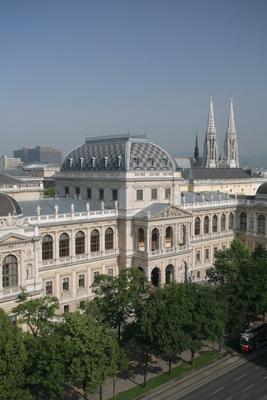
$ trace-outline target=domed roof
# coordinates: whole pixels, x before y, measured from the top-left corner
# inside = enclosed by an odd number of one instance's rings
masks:
[[[157,171],[164,170],[175,171],[175,163],[171,156],[163,149],[159,146],[151,142],[147,141],[145,136],[140,136],[119,135],[117,136],[110,136],[90,138],[86,140],[85,144],[72,151],[65,159],[61,167],[61,171],[77,171],[100,170],[116,171],[153,170]]]
[[[267,182],[264,182],[258,189],[256,194],[259,195],[267,195]]]
[[[0,193],[0,218],[8,216],[8,214],[14,215],[18,216],[22,214],[22,211],[19,205],[15,199],[8,195],[4,193]]]

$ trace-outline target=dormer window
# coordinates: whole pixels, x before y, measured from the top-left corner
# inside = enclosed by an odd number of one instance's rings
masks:
[[[118,168],[121,167],[121,161],[122,157],[121,156],[117,156],[117,166]]]
[[[103,157],[103,164],[104,168],[107,168],[108,158],[109,157]]]
[[[69,167],[71,168],[73,164],[73,158],[69,158]]]
[[[91,157],[92,167],[93,169],[95,166],[95,161],[96,161],[95,157]]]
[[[140,161],[138,157],[134,157],[133,160],[134,167],[139,167],[140,163],[139,161]]]
[[[150,157],[149,159],[149,163],[151,167],[154,167],[154,158]]]
[[[84,163],[84,159],[82,156],[80,159],[80,168],[82,168]]]
[[[169,159],[165,158],[163,160],[164,167],[167,167],[168,165],[168,160]]]

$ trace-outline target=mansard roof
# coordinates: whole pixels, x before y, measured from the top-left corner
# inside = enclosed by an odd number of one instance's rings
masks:
[[[0,218],[8,216],[9,214],[12,215],[18,216],[22,214],[21,208],[16,200],[10,196],[4,193],[0,193]]]
[[[58,208],[58,213],[63,214],[72,212],[71,211],[72,204],[74,207],[74,212],[85,212],[86,210],[87,201],[86,200],[67,198],[45,198],[47,199],[36,200],[20,201],[19,204],[21,208],[24,217],[28,217],[37,215],[37,207],[41,208],[40,209],[40,215],[53,215],[55,212],[55,206],[59,207]],[[93,210],[100,209],[100,205],[97,207],[93,207]],[[92,209],[92,207],[89,208]]]
[[[147,140],[144,135],[119,135],[117,136],[106,136],[102,137],[88,138],[85,143],[68,154],[61,167],[61,171],[92,171],[96,170],[119,171],[142,171],[153,170],[157,171],[162,170],[174,171],[176,169],[174,160],[165,149]]]
[[[200,180],[215,180],[219,179],[223,180],[228,179],[250,179],[251,177],[248,172],[247,172],[241,168],[192,168],[190,169],[186,169],[182,172],[182,176],[187,179]]]
[[[264,182],[258,189],[256,195],[266,195],[267,197],[267,182]]]

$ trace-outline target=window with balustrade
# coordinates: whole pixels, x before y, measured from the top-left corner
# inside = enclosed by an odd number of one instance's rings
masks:
[[[258,229],[257,230],[258,234],[263,235],[265,235],[266,227],[265,229],[266,225],[266,219],[264,215],[259,215],[257,221],[258,225]]]
[[[194,223],[194,232],[195,236],[200,235],[201,226],[201,222],[199,217],[196,217]]]
[[[4,258],[2,266],[2,280],[3,288],[10,288],[18,286],[18,263],[17,259],[18,258],[13,255],[9,255]]]
[[[49,235],[45,235],[42,240],[42,260],[48,260],[53,259],[53,238]]]
[[[204,234],[209,234],[209,228],[210,230],[209,226],[210,222],[209,216],[205,216],[204,219]]]
[[[114,233],[112,228],[107,228],[105,232],[105,250],[110,250],[114,248]]]
[[[94,229],[91,233],[91,252],[96,252],[100,251],[100,235],[98,230],[96,229]]]
[[[70,236],[66,233],[62,233],[60,236],[59,241],[59,257],[68,257],[70,252],[69,237]]]
[[[225,214],[222,214],[221,217],[221,231],[224,232],[226,228],[226,218]]]
[[[247,214],[244,212],[243,211],[240,215],[239,220],[240,218],[240,230],[242,231],[246,231],[247,227]]]
[[[75,240],[75,254],[77,255],[84,254],[85,252],[85,235],[83,231],[79,231],[76,233]]]
[[[212,232],[215,233],[218,231],[218,216],[216,215],[214,215],[212,219]]]

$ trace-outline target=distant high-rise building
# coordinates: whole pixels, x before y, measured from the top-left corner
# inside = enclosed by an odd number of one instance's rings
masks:
[[[53,148],[49,146],[38,146],[34,148],[24,148],[17,150],[13,151],[15,157],[21,158],[24,164],[32,163],[35,162],[53,164],[60,164],[61,162],[61,151],[57,149]]]

